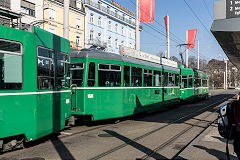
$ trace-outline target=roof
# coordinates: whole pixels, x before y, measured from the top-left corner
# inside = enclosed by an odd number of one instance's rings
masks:
[[[230,19],[215,20],[212,26],[211,31],[215,37],[225,53],[228,57],[231,62],[239,69],[240,69],[240,27],[239,29],[240,23],[240,18],[232,18]]]
[[[112,60],[121,61],[143,65],[152,67],[164,69],[173,71],[180,72],[180,70],[181,69],[177,68],[166,66],[161,65],[156,63],[152,63],[150,62],[137,59],[129,57],[123,56],[116,54],[107,52],[99,51],[75,51],[71,52],[71,58],[92,58],[103,59]]]

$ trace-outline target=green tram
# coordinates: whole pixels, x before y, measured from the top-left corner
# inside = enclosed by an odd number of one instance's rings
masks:
[[[1,32],[0,37],[0,103],[0,152],[10,150],[16,148],[21,147],[24,141],[31,141],[63,129],[65,125],[65,121],[71,117],[71,90],[69,86],[68,69],[68,65],[70,62],[69,56],[70,50],[70,45],[69,41],[53,34],[45,31],[36,27],[32,27],[30,32],[6,27],[0,25]]]
[[[90,116],[92,120],[100,120],[121,117],[127,116],[147,111],[159,109],[165,106],[180,103],[180,69],[161,65],[137,59],[109,53],[96,51],[88,51],[80,52],[76,51],[71,53],[71,73],[72,86],[78,86],[73,88],[75,93],[72,96],[72,115],[76,117],[86,116]]]
[[[193,101],[199,99],[207,98],[208,97],[209,89],[209,84],[208,76],[207,74],[197,70],[195,70],[188,68],[184,68],[183,65],[179,65],[179,67],[181,70],[181,82],[180,97],[181,101]]]

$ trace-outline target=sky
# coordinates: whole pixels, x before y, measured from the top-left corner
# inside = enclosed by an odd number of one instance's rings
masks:
[[[190,29],[198,29],[196,43],[199,39],[200,45],[200,58],[208,61],[212,59],[217,59],[222,60],[223,58],[227,58],[225,54],[214,37],[210,31],[211,26],[213,22],[214,13],[214,0],[185,0],[193,10],[197,16],[192,13],[191,10],[183,0],[155,0],[155,22],[147,24],[142,23],[139,25],[143,26],[143,30],[141,33],[141,51],[143,51],[152,54],[159,55],[160,51],[164,53],[167,49],[166,44],[166,39],[165,35],[166,33],[164,21],[164,16],[168,15],[170,19],[170,51],[170,56],[175,56],[180,59],[179,52],[184,52],[186,49],[177,47],[178,44],[186,43],[186,31]],[[136,8],[136,0],[113,0],[117,3],[134,12],[135,14]],[[189,52],[189,56],[193,56],[197,57],[197,45],[195,45],[195,49]],[[199,22],[198,17],[200,20]]]

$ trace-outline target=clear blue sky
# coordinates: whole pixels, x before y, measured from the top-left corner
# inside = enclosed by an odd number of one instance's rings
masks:
[[[159,31],[165,34],[164,21],[164,17],[168,14],[170,17],[170,32],[174,34],[170,34],[171,38],[176,39],[180,39],[181,43],[186,43],[186,30],[191,29],[198,29],[197,38],[200,42],[200,58],[208,60],[213,59],[219,59],[226,58],[225,54],[211,33],[210,30],[213,20],[214,4],[214,0],[185,0],[191,7],[205,26],[207,28],[205,29],[193,14],[183,0],[155,0],[155,22],[149,25],[155,28]],[[143,27],[143,31],[141,33],[141,50],[153,54],[158,54],[160,51],[165,52],[166,48],[166,37],[150,28],[146,25],[141,23]],[[135,13],[136,7],[136,0],[115,0],[115,2],[122,5]],[[175,56],[179,58],[179,47],[175,47],[180,42],[175,42],[171,39],[171,56]],[[197,56],[197,46],[195,46],[195,53],[189,51],[189,55]],[[222,57],[219,56],[221,53]]]

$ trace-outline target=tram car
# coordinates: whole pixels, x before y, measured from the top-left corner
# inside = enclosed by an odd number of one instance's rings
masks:
[[[147,111],[157,110],[166,106],[180,103],[180,68],[167,66],[121,55],[98,51],[76,51],[71,53],[71,77],[74,93],[72,96],[72,115],[76,118],[87,116],[91,117],[91,120],[98,120],[109,119],[128,116]]]
[[[57,131],[63,129],[65,125],[65,121],[71,117],[71,90],[69,86],[68,70],[70,47],[69,41],[53,34],[33,26],[30,32],[6,27],[0,25],[1,32],[0,37],[0,103],[0,152],[14,149],[22,146],[24,141],[32,141]]]
[[[207,74],[201,71],[193,69],[188,68],[184,68],[184,66],[183,65],[179,65],[179,67],[181,70],[181,80],[180,97],[181,101],[191,101],[203,99],[208,97],[209,89],[209,78]]]

